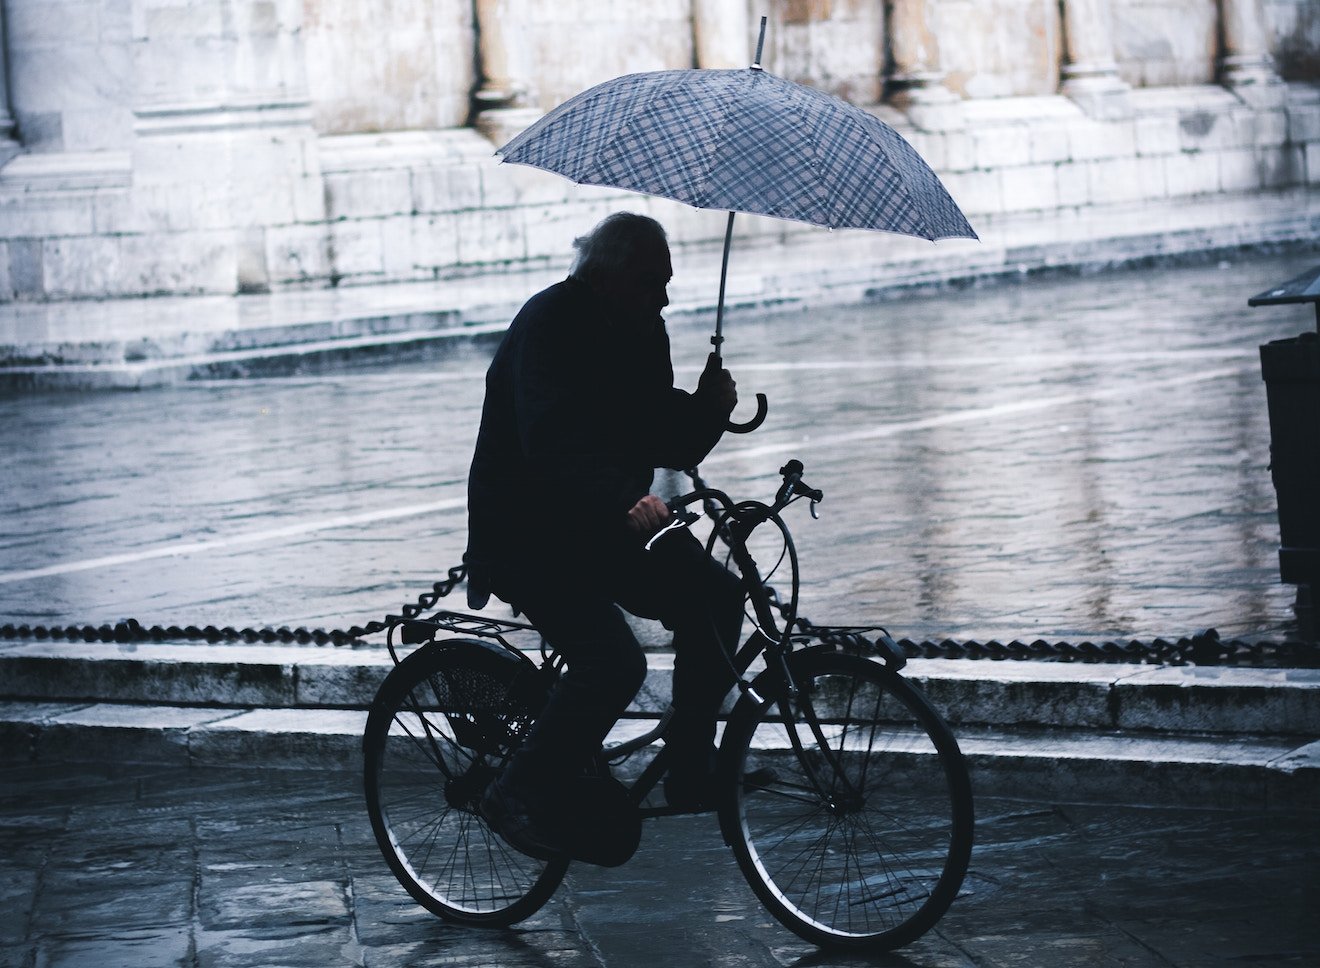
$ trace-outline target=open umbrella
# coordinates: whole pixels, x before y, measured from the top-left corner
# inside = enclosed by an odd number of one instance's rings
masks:
[[[898,133],[876,117],[837,98],[765,72],[760,65],[766,20],[762,18],[755,63],[742,70],[687,69],[630,74],[596,85],[555,108],[499,149],[503,160],[555,172],[580,183],[608,186],[674,199],[698,208],[728,210],[713,346],[720,354],[725,281],[735,212],[759,214],[833,227],[873,229],[929,239],[978,237],[933,171]],[[746,424],[730,424],[732,430],[745,433],[760,425],[767,409],[764,394],[757,394],[758,414]]]

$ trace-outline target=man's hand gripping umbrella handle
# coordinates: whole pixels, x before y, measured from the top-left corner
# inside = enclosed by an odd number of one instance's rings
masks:
[[[740,423],[729,419],[726,428],[729,432],[742,434],[749,433],[758,428],[765,420],[768,409],[768,402],[764,393],[756,393],[757,412],[750,420]],[[701,378],[704,385],[708,379],[717,379],[712,375],[723,373],[722,361],[718,347],[708,358],[706,370]],[[726,393],[730,395],[727,406],[730,413],[736,404],[737,398],[734,382],[725,376],[729,383],[727,388],[711,389],[712,392],[722,395]]]

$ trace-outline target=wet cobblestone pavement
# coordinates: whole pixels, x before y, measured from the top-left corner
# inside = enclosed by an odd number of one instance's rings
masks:
[[[727,437],[702,469],[709,480],[741,497],[768,497],[781,462],[797,456],[827,496],[820,523],[793,515],[804,574],[803,612],[819,623],[885,622],[899,638],[1175,638],[1213,625],[1226,637],[1284,637],[1293,629],[1292,588],[1278,583],[1276,499],[1268,473],[1269,434],[1258,346],[1314,327],[1310,307],[1247,308],[1245,299],[1317,261],[1305,253],[1178,269],[1130,271],[935,294],[823,311],[732,315],[726,356],[747,401],[757,391],[770,395],[770,420],[752,437]],[[0,621],[99,624],[133,616],[145,624],[348,626],[395,611],[459,560],[465,539],[465,482],[491,344],[487,341],[423,365],[244,381],[206,381],[142,393],[30,394],[0,398],[0,515]],[[693,384],[707,348],[708,318],[670,320],[679,383]],[[661,487],[670,494],[687,483],[669,478]]]
[[[641,849],[628,865],[613,870],[576,865],[546,909],[512,930],[486,931],[445,925],[414,904],[389,874],[374,844],[354,774],[73,766],[0,770],[0,966],[88,966],[270,968],[277,966],[489,966],[495,968],[618,966],[839,966],[1115,966],[1314,965],[1319,961],[1320,843],[1315,814],[1271,814],[1075,805],[988,799],[979,801],[978,841],[964,895],[932,933],[900,952],[870,960],[837,956],[801,942],[766,916],[740,876],[711,816],[668,818],[647,824]]]

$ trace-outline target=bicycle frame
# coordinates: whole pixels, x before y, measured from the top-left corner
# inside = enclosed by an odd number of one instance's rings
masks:
[[[772,504],[755,501],[734,502],[725,492],[705,486],[668,501],[674,520],[647,544],[648,549],[669,530],[690,526],[702,517],[685,509],[700,502],[713,523],[706,550],[713,553],[717,539],[725,543],[744,582],[756,628],[729,658],[736,675],[735,686],[744,699],[757,704],[768,702],[764,692],[780,705],[784,722],[793,722],[784,703],[811,701],[800,695],[787,660],[797,641],[834,639],[869,651],[891,668],[900,669],[905,662],[887,632],[879,626],[819,628],[796,632],[799,583],[798,561],[791,533],[779,513],[804,496],[812,501],[812,515],[823,494],[801,483],[802,464],[792,460],[781,470],[784,480]],[[430,641],[440,630],[494,641],[509,651],[524,654],[509,641],[509,636],[539,632],[530,624],[441,610],[424,619],[407,619],[390,626],[386,644],[396,664],[400,661],[393,637],[397,628],[403,645]],[[774,590],[763,581],[759,567],[747,545],[752,533],[764,524],[775,524],[784,539],[791,581],[789,602],[780,602]],[[644,818],[681,812],[668,807],[642,808],[641,804],[667,770],[667,750],[661,747],[629,789]],[[601,751],[599,761],[606,764],[619,762],[663,739],[673,715],[671,706],[646,733]],[[554,675],[562,669],[564,659],[541,639],[542,670],[548,667]],[[808,715],[816,749],[830,749],[815,715]],[[746,673],[760,655],[765,657],[766,670],[749,683]],[[803,740],[794,728],[789,733],[791,747],[806,762]],[[828,798],[827,786],[812,769],[811,776],[820,794]],[[878,641],[869,641],[864,635],[878,631]]]

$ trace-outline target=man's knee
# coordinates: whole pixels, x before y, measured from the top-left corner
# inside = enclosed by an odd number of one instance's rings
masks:
[[[593,638],[589,645],[586,641],[580,641],[575,648],[562,650],[567,660],[569,677],[593,692],[596,697],[613,700],[621,706],[626,706],[641,688],[647,674],[647,665],[644,651],[625,623],[620,628],[613,630],[611,634]]]

